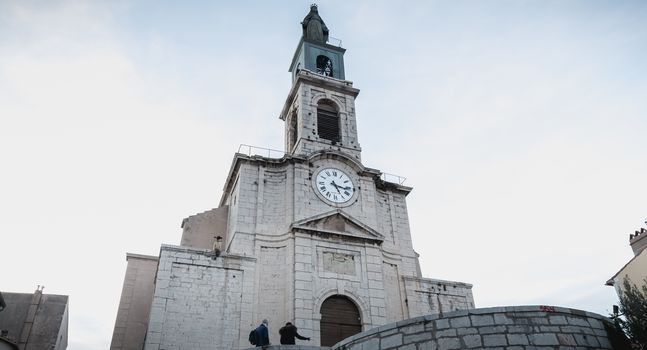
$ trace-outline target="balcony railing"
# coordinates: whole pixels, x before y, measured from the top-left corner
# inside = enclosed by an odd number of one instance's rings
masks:
[[[342,46],[342,40],[334,37],[329,36],[328,39],[328,44],[331,45],[336,46],[341,48]]]
[[[386,182],[396,183],[400,185],[403,185],[406,180],[406,178],[401,176],[382,172],[380,176],[381,179]]]
[[[276,150],[262,147],[252,146],[253,145],[240,144],[239,148],[237,153],[243,154],[249,156],[259,156],[276,159],[282,159],[286,153],[285,151]],[[383,181],[403,185],[406,180],[406,178],[398,175],[387,173],[382,172],[380,177]]]
[[[260,147],[253,146],[244,144],[240,144],[237,154],[238,153],[244,154],[248,156],[254,156],[254,155],[278,159],[282,158],[286,153],[283,151]]]

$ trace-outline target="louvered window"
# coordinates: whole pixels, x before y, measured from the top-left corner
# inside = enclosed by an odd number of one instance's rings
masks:
[[[329,105],[324,102],[319,104],[317,111],[317,128],[318,134],[320,138],[332,141],[334,143],[341,141],[340,132],[339,121],[339,117],[337,112],[334,107]]]
[[[289,130],[290,134],[290,141],[289,150],[291,151],[294,147],[295,146],[297,141],[298,131],[297,111],[295,109],[292,114],[290,121],[290,126]]]

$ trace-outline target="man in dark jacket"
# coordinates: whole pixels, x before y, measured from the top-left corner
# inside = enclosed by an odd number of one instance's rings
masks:
[[[297,327],[292,324],[291,322],[287,322],[286,325],[279,330],[280,336],[280,344],[295,344],[295,337],[301,340],[310,340],[310,338],[301,336],[297,332]]]
[[[267,319],[264,319],[261,324],[256,329],[256,336],[257,338],[256,347],[260,347],[270,345],[268,327],[268,323]]]

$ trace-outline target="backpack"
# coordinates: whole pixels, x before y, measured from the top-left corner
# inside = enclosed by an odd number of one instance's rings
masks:
[[[258,336],[256,330],[257,329],[252,329],[249,334],[248,339],[249,341],[252,345],[256,345],[258,341]]]

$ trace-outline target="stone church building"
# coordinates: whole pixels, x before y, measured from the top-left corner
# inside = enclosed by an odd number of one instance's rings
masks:
[[[345,78],[344,57],[345,49],[328,43],[328,30],[314,4],[302,23],[303,33],[291,62],[292,85],[279,118],[285,124],[285,156],[276,158],[237,153],[233,159],[218,207],[183,219],[180,245],[162,245],[158,257],[127,254],[128,265],[110,349],[239,349],[249,347],[248,333],[264,319],[268,319],[271,344],[279,344],[278,329],[289,321],[298,326],[299,333],[312,339],[306,344],[329,346],[356,333],[382,325],[422,315],[475,308],[470,284],[423,278],[411,239],[406,198],[413,188],[385,180],[381,171],[362,164],[354,101],[360,92]]]

